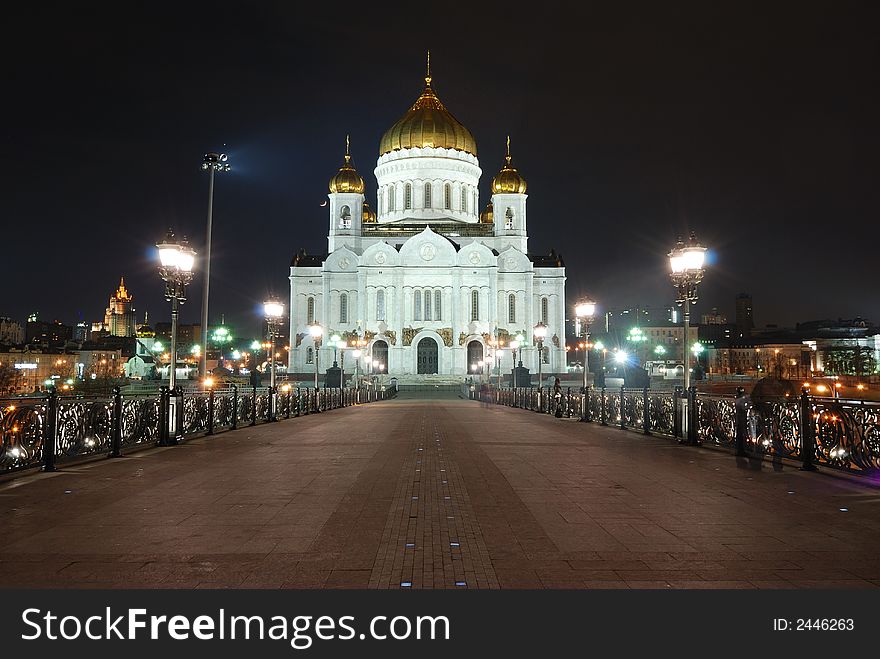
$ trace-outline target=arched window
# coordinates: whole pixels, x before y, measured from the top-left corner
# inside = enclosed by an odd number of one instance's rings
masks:
[[[378,290],[376,296],[376,321],[385,321],[385,295],[384,290]]]
[[[347,229],[351,227],[351,213],[349,205],[343,205],[340,210],[340,220],[339,224],[340,228]]]
[[[378,214],[381,215],[383,214],[385,193],[384,189],[378,194]]]
[[[414,302],[413,306],[414,314],[414,320],[422,320],[422,296],[420,290],[414,290]]]
[[[512,323],[516,322],[516,298],[515,294],[511,293],[508,297],[508,322]]]
[[[405,186],[404,201],[404,209],[412,209],[412,186],[408,182]]]
[[[548,324],[549,308],[548,298],[544,296],[541,300],[541,322],[546,325]]]
[[[395,186],[392,184],[388,186],[388,211],[392,213],[395,209]]]
[[[312,347],[308,347],[306,353],[306,363],[310,364],[314,363],[314,351]]]
[[[460,199],[461,211],[466,214],[467,211],[467,190],[465,186],[462,186],[460,193]]]
[[[442,291],[438,289],[435,292],[434,315],[434,320],[442,320],[442,311],[441,313],[442,305]]]
[[[479,321],[479,290],[473,289],[471,296],[471,321]]]
[[[446,183],[444,187],[444,204],[445,202],[444,208],[450,211],[452,203],[452,189],[450,184]]]
[[[512,208],[508,207],[505,213],[505,229],[510,230],[514,229],[513,228],[514,214]]]
[[[432,294],[430,290],[426,290],[424,293],[424,320],[428,321],[432,320]]]
[[[315,319],[315,301],[314,297],[308,297],[307,300],[307,324],[313,324]]]
[[[340,295],[340,323],[348,323],[348,295],[344,293]]]
[[[549,364],[550,362],[550,349],[548,346],[544,346],[542,350],[542,360],[544,364]]]
[[[430,182],[425,183],[424,192],[424,207],[429,210],[432,206],[432,186]]]
[[[472,194],[472,210],[473,208],[472,214],[476,215],[478,207],[477,202],[477,194],[476,189],[475,189]]]

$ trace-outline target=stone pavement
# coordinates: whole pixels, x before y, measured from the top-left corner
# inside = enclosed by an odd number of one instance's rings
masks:
[[[338,588],[877,588],[880,580],[880,488],[845,477],[737,463],[729,453],[681,446],[670,440],[502,407],[484,409],[472,401],[403,399],[335,411],[240,430],[115,459],[63,466],[62,471],[1,480],[0,587]]]

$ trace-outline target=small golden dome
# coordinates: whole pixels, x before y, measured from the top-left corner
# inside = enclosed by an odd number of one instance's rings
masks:
[[[343,164],[335,175],[330,179],[329,186],[330,193],[354,193],[363,194],[365,189],[365,184],[364,180],[357,172],[353,164],[349,151],[349,137],[346,135],[346,151]]]
[[[512,158],[510,154],[510,139],[508,135],[507,142],[507,154],[505,158],[505,164],[492,181],[492,190],[493,194],[525,194],[527,187],[526,181],[518,172],[516,168],[512,166]]]
[[[485,223],[490,224],[494,222],[494,209],[492,201],[490,200],[486,207],[480,214],[480,223]]]
[[[366,201],[363,203],[362,218],[362,223],[376,223],[376,214],[371,209],[368,203]]]
[[[476,142],[473,136],[445,107],[431,87],[430,60],[428,60],[428,70],[425,79],[426,87],[407,113],[385,132],[380,142],[379,156],[401,149],[428,147],[453,149],[477,156]]]

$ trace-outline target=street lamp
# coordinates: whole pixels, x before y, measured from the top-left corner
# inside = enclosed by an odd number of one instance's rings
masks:
[[[583,382],[582,392],[581,421],[586,423],[587,394],[588,380],[587,376],[588,368],[588,351],[585,346],[589,341],[590,327],[594,317],[596,309],[596,303],[590,300],[583,300],[575,306],[575,313],[576,317],[580,322],[584,347]]]
[[[160,263],[159,272],[160,276],[165,282],[165,298],[171,302],[171,336],[169,380],[169,389],[173,391],[176,385],[177,334],[178,306],[186,300],[186,286],[192,281],[192,270],[195,258],[195,251],[189,247],[186,239],[176,240],[173,232],[169,230],[163,242],[157,245]]]
[[[355,360],[356,374],[355,380],[356,388],[360,390],[360,359],[362,355],[362,351],[359,347],[352,351],[352,356]]]
[[[677,303],[684,306],[683,320],[684,326],[684,388],[688,391],[690,384],[690,357],[689,344],[690,304],[698,299],[697,288],[703,277],[706,248],[698,243],[694,233],[691,233],[687,244],[680,239],[669,254],[670,268],[670,275],[677,292]]]
[[[317,392],[318,388],[319,358],[319,352],[323,334],[323,328],[316,321],[309,326],[309,333],[313,340],[315,351],[314,359],[315,363],[315,372],[314,387]]]
[[[212,223],[214,176],[215,172],[226,172],[230,170],[230,166],[227,162],[227,155],[213,152],[209,152],[204,155],[202,170],[209,172],[209,197],[207,221],[206,246],[204,269],[204,277],[201,326],[202,350],[202,358],[200,362],[200,376],[205,377],[207,370],[208,310],[212,230]]]
[[[516,338],[510,342],[510,346],[512,354],[513,371],[512,384],[514,389],[518,388],[517,387],[517,377],[516,364],[517,352],[519,348],[520,344],[519,340]]]
[[[284,305],[274,298],[270,298],[263,305],[267,328],[268,337],[271,345],[269,356],[270,362],[270,420],[276,420],[276,395],[275,386],[276,382],[275,359],[275,344],[278,326],[284,314]]]
[[[340,355],[340,389],[344,388],[344,352],[348,345],[346,341],[340,339],[337,343]]]
[[[189,247],[185,239],[177,240],[170,229],[163,242],[157,245],[160,263],[159,275],[165,282],[165,298],[171,302],[171,336],[169,382],[169,391],[170,395],[167,434],[162,441],[170,444],[177,443],[178,415],[177,401],[175,397],[176,389],[177,336],[178,308],[186,299],[186,286],[192,281],[192,270],[195,258],[195,251]]]
[[[543,381],[542,376],[543,348],[543,342],[547,334],[547,327],[543,322],[539,322],[534,328],[533,333],[538,345],[538,388],[540,393]]]

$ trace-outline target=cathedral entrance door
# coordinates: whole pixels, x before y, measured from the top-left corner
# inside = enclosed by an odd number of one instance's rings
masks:
[[[417,374],[438,374],[438,347],[436,342],[432,338],[425,337],[420,340],[417,346]]]

